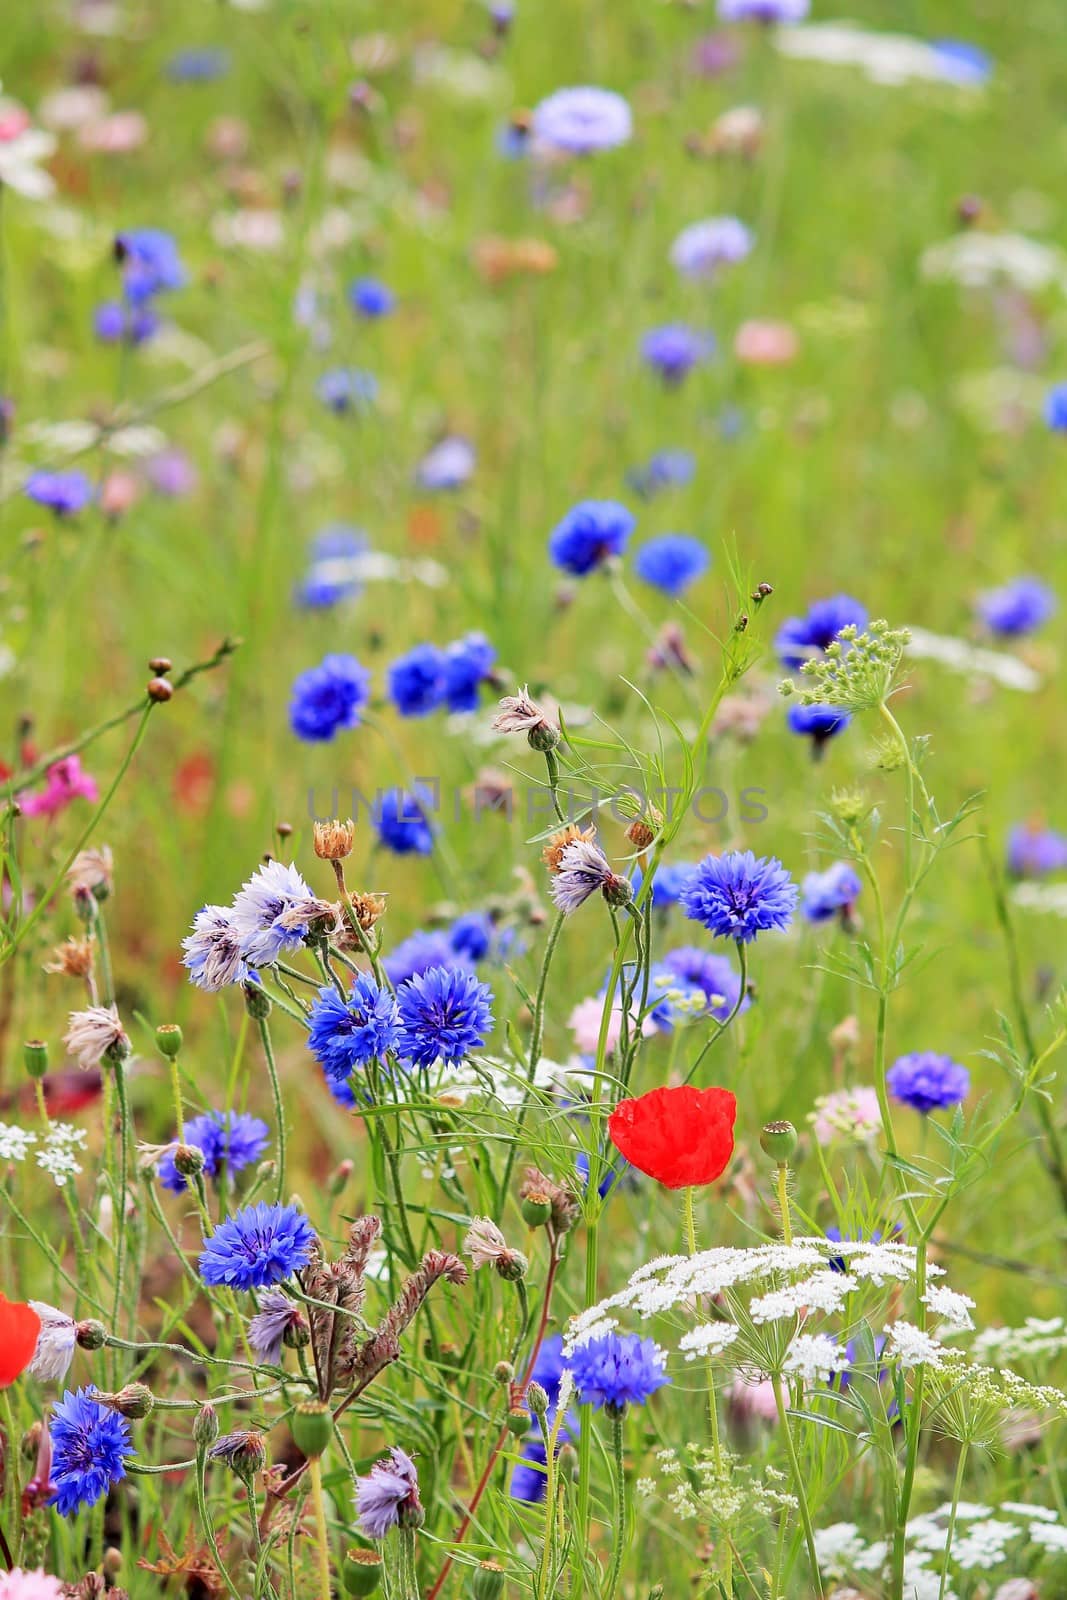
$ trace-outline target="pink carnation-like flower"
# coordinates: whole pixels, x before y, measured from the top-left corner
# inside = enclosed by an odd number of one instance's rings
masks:
[[[29,816],[56,816],[78,797],[94,802],[98,799],[99,791],[96,780],[82,770],[79,756],[73,755],[56,762],[48,769],[43,790],[20,795],[19,804],[23,814]]]
[[[843,1138],[864,1143],[878,1135],[882,1126],[880,1109],[876,1090],[868,1085],[834,1091],[816,1100],[815,1109],[810,1118],[816,1138],[820,1144],[828,1144]]]
[[[8,1572],[0,1574],[0,1600],[63,1600],[63,1589],[58,1579],[39,1570],[26,1571],[17,1567]]]
[[[568,1020],[568,1024],[574,1032],[576,1048],[580,1053],[595,1054],[597,1049],[604,1002],[602,997],[591,997],[575,1006]],[[609,1021],[606,1047],[609,1052],[616,1047],[620,1038],[623,1014],[621,1004],[613,1007]],[[641,1029],[646,1036],[655,1032],[655,1024],[647,1017]]]
[[[736,358],[745,365],[774,366],[788,364],[796,358],[799,348],[799,341],[793,328],[785,322],[764,320],[750,320],[741,324],[735,336],[734,351]]]

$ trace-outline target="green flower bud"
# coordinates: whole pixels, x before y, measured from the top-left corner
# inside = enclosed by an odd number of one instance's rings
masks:
[[[499,1563],[490,1560],[481,1562],[475,1572],[471,1591],[473,1600],[497,1600],[504,1594],[505,1570]]]
[[[156,1028],[156,1045],[162,1055],[169,1058],[177,1057],[182,1047],[183,1037],[181,1028],[175,1024],[163,1024]]]
[[[258,983],[246,982],[243,987],[246,1009],[247,1013],[252,1020],[261,1021],[265,1020],[269,1017],[272,1007],[272,1003],[269,997]]]
[[[542,1418],[546,1416],[549,1404],[549,1398],[545,1389],[538,1382],[531,1382],[528,1387],[526,1393],[527,1404],[536,1417]]]
[[[77,1322],[75,1331],[77,1344],[80,1348],[93,1351],[103,1347],[107,1338],[107,1330],[101,1322],[91,1319]]]
[[[528,742],[531,748],[542,753],[546,753],[555,749],[561,741],[561,731],[546,722],[542,723],[528,730],[527,736]]]
[[[493,1264],[497,1273],[504,1281],[515,1282],[525,1278],[528,1270],[528,1262],[526,1257],[520,1252],[509,1249],[500,1253],[496,1258]]]
[[[334,1429],[333,1417],[329,1406],[320,1400],[308,1400],[297,1405],[290,1420],[290,1430],[297,1448],[308,1458],[322,1457],[329,1445]]]
[[[506,1420],[506,1426],[509,1433],[516,1438],[525,1436],[530,1431],[530,1418],[526,1411],[519,1408],[509,1410]]]
[[[605,901],[614,908],[620,908],[629,904],[633,897],[633,886],[629,879],[612,874],[603,882],[602,893]]]
[[[128,1419],[143,1419],[150,1414],[155,1404],[155,1397],[147,1386],[141,1383],[131,1383],[114,1394],[94,1393],[94,1399],[100,1404]]]
[[[342,1567],[342,1581],[346,1594],[357,1597],[368,1596],[378,1588],[381,1580],[381,1560],[377,1552],[367,1549],[353,1548],[346,1553]]]
[[[797,1130],[792,1123],[786,1120],[778,1120],[766,1124],[760,1133],[760,1144],[763,1152],[780,1166],[787,1166],[796,1152],[798,1144]]]
[[[207,1448],[215,1442],[219,1435],[219,1420],[215,1407],[208,1403],[203,1405],[198,1412],[193,1424],[192,1433],[193,1440],[198,1449]]]
[[[546,1225],[551,1218],[552,1210],[551,1202],[549,1198],[540,1194],[532,1194],[521,1200],[520,1207],[522,1215],[529,1227],[534,1228]]]
[[[47,1044],[43,1041],[37,1039],[26,1041],[23,1046],[23,1058],[25,1070],[30,1077],[36,1079],[42,1078],[47,1070],[48,1051]]]
[[[505,1386],[514,1381],[515,1373],[513,1365],[506,1361],[500,1361],[494,1368],[493,1375],[496,1382]]]
[[[173,1158],[176,1171],[184,1178],[195,1178],[203,1172],[205,1163],[204,1152],[199,1146],[180,1145],[175,1149]]]

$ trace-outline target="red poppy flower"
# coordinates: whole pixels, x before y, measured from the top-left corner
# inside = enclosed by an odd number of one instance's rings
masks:
[[[634,1167],[672,1189],[705,1185],[720,1177],[729,1162],[734,1148],[733,1130],[736,1114],[736,1099],[732,1092],[716,1086],[701,1090],[689,1085],[656,1089],[640,1097],[619,1102],[609,1118],[608,1129],[614,1145]]]
[[[33,1358],[41,1326],[40,1318],[28,1304],[8,1301],[0,1292],[0,1388],[6,1388],[18,1378]]]

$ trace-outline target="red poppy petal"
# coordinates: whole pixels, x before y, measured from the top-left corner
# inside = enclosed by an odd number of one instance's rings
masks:
[[[635,1167],[670,1188],[701,1186],[716,1180],[725,1169],[733,1153],[733,1128],[736,1115],[736,1099],[730,1091],[717,1087],[700,1090],[688,1085],[654,1090],[638,1098],[621,1101],[609,1117],[609,1132],[617,1149]]]
[[[0,1292],[0,1388],[7,1387],[19,1377],[33,1358],[41,1326],[40,1318],[28,1304],[8,1301]]]

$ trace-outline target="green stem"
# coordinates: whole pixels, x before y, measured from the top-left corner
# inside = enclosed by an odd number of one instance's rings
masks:
[[[278,1154],[276,1188],[276,1199],[279,1204],[283,1203],[286,1189],[287,1141],[286,1120],[268,1021],[261,1017],[258,1022],[271,1087],[277,1131],[277,1144]]]
[[[245,1600],[229,1575],[228,1566],[220,1554],[214,1527],[208,1512],[205,1488],[206,1456],[206,1448],[202,1447],[198,1450],[196,1461],[195,1481],[198,1512],[204,1533],[216,1570],[220,1573],[232,1600]]]
[[[789,1168],[785,1163],[780,1163],[777,1169],[777,1193],[782,1222],[783,1240],[787,1246],[792,1246],[793,1237],[789,1202],[788,1183]]]
[[[130,1122],[124,1063],[118,1060],[113,1067],[119,1108],[120,1127],[118,1196],[114,1224],[116,1231],[114,1302],[112,1329],[118,1331],[124,1284],[127,1223],[126,1213],[129,1164]]]
[[[791,1432],[785,1403],[782,1379],[776,1374],[772,1381],[779,1421],[780,1431],[786,1447],[793,1487],[796,1494],[811,1567],[813,1587],[819,1600],[823,1600],[824,1592],[816,1550],[813,1525],[804,1482]]]
[[[534,1089],[536,1074],[541,1057],[547,984],[550,966],[565,920],[564,913],[559,911],[550,928],[543,957],[535,1001],[527,1063],[526,1081],[523,1098],[517,1114],[515,1127],[498,1193],[498,1205],[502,1214],[508,1191],[524,1123]]]
[[[944,1600],[948,1573],[948,1567],[963,1484],[969,1446],[967,1441],[962,1441],[954,1482],[950,1515],[946,1535],[944,1558],[938,1593],[938,1600]]]
[[[610,1573],[605,1600],[614,1600],[617,1590],[622,1567],[626,1534],[627,1509],[623,1430],[624,1409],[615,1409],[612,1413],[612,1435],[616,1498],[616,1517],[615,1536]]]

